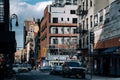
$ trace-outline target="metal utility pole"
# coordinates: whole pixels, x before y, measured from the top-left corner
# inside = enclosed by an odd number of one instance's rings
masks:
[[[59,47],[59,43],[58,45],[58,65],[60,65],[60,54]]]
[[[93,70],[93,56],[94,44],[94,32],[92,31],[90,31],[90,50],[91,62],[91,80],[92,80]]]

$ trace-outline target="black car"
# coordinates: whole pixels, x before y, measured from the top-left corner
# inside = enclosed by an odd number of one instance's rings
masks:
[[[61,75],[62,73],[62,66],[54,66],[50,72],[50,74],[57,75]]]
[[[68,77],[73,76],[71,75],[78,77],[76,78],[81,78],[85,79],[86,69],[85,68],[81,66],[80,62],[76,61],[65,61],[63,65],[62,66],[62,73],[63,77],[67,77],[66,76]]]

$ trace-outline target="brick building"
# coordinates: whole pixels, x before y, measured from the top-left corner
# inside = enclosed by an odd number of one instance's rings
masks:
[[[39,38],[38,34],[39,30],[39,27],[37,23],[37,19],[36,21],[33,17],[32,19],[25,20],[24,23],[24,48],[26,51],[24,54],[24,58],[23,62],[27,62],[34,66],[35,66],[35,61],[37,61],[38,57],[38,52],[39,48],[38,43]]]
[[[77,44],[77,40],[78,34],[76,34],[77,25],[78,19],[77,20],[78,16],[75,14],[77,7],[77,0],[55,0],[55,2],[53,2],[53,4],[47,6],[44,11],[44,16],[42,20],[41,19],[41,23],[40,30],[41,30],[40,37],[40,51],[41,56],[40,56],[42,61],[48,61],[48,64],[51,65],[58,65],[63,63],[66,58],[67,57],[72,55],[76,52],[75,51]],[[71,49],[71,53],[70,51]]]

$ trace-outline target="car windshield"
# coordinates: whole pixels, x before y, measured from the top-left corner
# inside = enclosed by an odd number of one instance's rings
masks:
[[[58,70],[62,70],[62,67],[61,66],[57,66],[56,69]]]
[[[45,68],[52,68],[49,66],[45,66]]]
[[[73,67],[80,67],[80,64],[76,62],[68,62],[68,66]]]
[[[48,66],[45,66],[41,67],[41,69],[50,69],[52,67]]]
[[[21,65],[13,64],[13,67],[19,67]]]
[[[28,64],[22,64],[22,67],[28,67]]]

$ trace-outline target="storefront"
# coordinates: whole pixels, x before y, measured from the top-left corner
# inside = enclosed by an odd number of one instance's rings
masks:
[[[93,73],[97,75],[109,76],[113,76],[116,77],[120,76],[120,47],[116,46],[118,47],[113,47],[98,51],[98,53],[94,53],[93,56]]]

